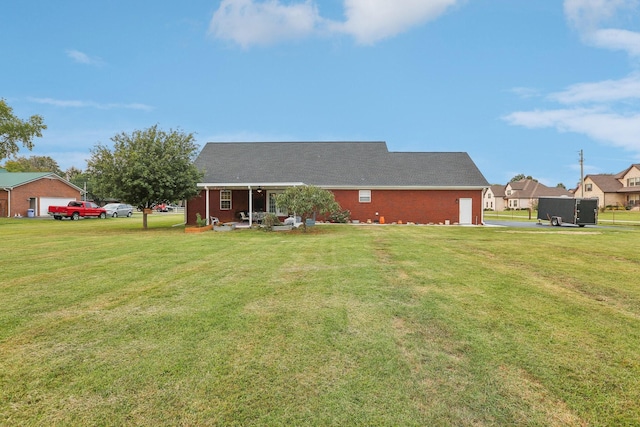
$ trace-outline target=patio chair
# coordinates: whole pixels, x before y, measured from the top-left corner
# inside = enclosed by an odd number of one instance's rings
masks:
[[[244,222],[249,222],[250,219],[249,218],[246,214],[246,213],[242,211],[240,212],[241,220]]]
[[[219,219],[217,217],[211,216],[210,219],[210,223],[211,225],[215,225],[220,223]]]

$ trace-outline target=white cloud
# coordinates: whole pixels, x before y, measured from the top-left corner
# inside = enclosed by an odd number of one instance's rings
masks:
[[[590,31],[610,20],[622,9],[631,9],[637,6],[638,0],[564,0],[564,12],[571,24],[580,31]]]
[[[514,112],[503,117],[505,121],[512,125],[530,128],[554,128],[560,132],[571,132],[585,135],[590,138],[605,144],[620,147],[640,154],[640,112],[636,107],[640,98],[640,72],[635,72],[622,79],[574,84],[561,91],[548,95],[547,99],[563,104],[568,108]],[[640,0],[564,0],[564,9],[567,20],[580,34],[584,42],[595,47],[625,51],[631,56],[640,56],[640,33],[615,27],[617,23],[627,21],[629,12],[636,13]]]
[[[209,27],[209,33],[217,38],[230,40],[244,47],[251,45],[263,45],[285,40],[294,39],[307,36],[315,31],[322,21],[318,14],[317,9],[311,1],[289,5],[284,5],[276,0],[271,0],[260,3],[253,0],[223,0],[219,8],[214,14]]]
[[[333,26],[336,30],[345,32],[354,36],[359,43],[371,44],[385,38],[391,37],[406,31],[413,27],[434,19],[443,14],[446,10],[460,2],[459,0],[345,0],[345,14],[347,18],[346,22]]]
[[[585,42],[596,47],[614,50],[623,50],[632,56],[640,56],[640,33],[631,30],[611,27],[612,24],[616,24],[619,17],[625,14],[635,14],[639,4],[639,0],[564,0],[564,11],[568,20],[580,34]]]
[[[104,62],[101,58],[97,57],[92,57],[80,51],[76,50],[67,50],[66,52],[68,57],[72,59],[76,62],[83,64],[95,66],[103,66]]]
[[[587,38],[595,47],[605,48],[612,50],[620,50],[625,51],[632,56],[640,56],[640,33],[622,29],[603,29],[592,32]]]
[[[595,102],[599,103],[610,102],[632,99],[640,99],[640,73],[633,73],[627,77],[619,80],[608,80],[600,82],[590,83],[580,83],[569,86],[566,90],[549,95],[550,98],[564,104]]]
[[[85,108],[108,109],[128,109],[135,110],[150,111],[155,108],[144,104],[138,103],[120,104],[122,103],[111,103],[103,104],[92,101],[68,100],[61,100],[50,98],[29,98],[32,102],[66,108]]]
[[[445,11],[464,0],[344,0],[346,21],[342,22],[328,20],[321,17],[314,1],[310,0],[285,4],[279,0],[223,0],[219,8],[214,14],[209,27],[209,34],[217,38],[232,41],[244,47],[252,45],[266,45],[285,40],[297,39],[316,34],[350,34],[361,44],[371,44],[383,39],[394,36],[442,15]]]
[[[572,132],[584,134],[595,140],[602,141],[631,151],[640,152],[640,139],[636,136],[640,134],[640,113],[628,115],[623,115],[595,108],[589,109],[577,108],[575,109],[540,110],[525,112],[514,112],[503,117],[509,124],[532,128],[555,128],[561,132]]]

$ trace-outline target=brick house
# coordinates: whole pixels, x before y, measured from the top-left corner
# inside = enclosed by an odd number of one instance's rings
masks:
[[[632,164],[631,166],[617,174],[595,174],[585,176],[582,188],[576,189],[576,197],[592,198],[597,197],[599,200],[599,207],[613,206],[620,207],[640,208],[640,164]]]
[[[27,217],[30,211],[35,216],[46,216],[49,205],[65,205],[71,200],[80,200],[82,193],[81,189],[53,173],[45,172],[8,172],[0,168],[0,217],[13,217],[17,215]]]
[[[482,209],[483,191],[490,186],[466,152],[389,152],[385,142],[263,142],[259,143],[207,143],[194,163],[205,173],[203,182],[198,184],[201,194],[187,202],[186,217],[187,224],[195,224],[197,212],[204,218],[217,217],[222,222],[238,221],[241,211],[252,219],[262,212],[273,212],[283,219],[290,213],[277,210],[274,196],[292,186],[314,185],[331,191],[342,208],[350,211],[352,220],[391,223],[395,222],[479,224],[483,222]]]

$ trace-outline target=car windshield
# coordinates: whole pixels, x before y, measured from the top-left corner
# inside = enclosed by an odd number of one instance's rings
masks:
[[[118,205],[116,204],[108,204],[103,207],[106,209],[114,209],[118,207]]]

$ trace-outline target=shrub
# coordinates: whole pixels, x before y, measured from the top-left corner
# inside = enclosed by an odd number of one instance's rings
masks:
[[[198,226],[199,227],[205,227],[207,224],[207,220],[202,218],[200,213],[196,213],[196,223]]]
[[[262,224],[265,229],[269,231],[271,230],[273,226],[280,225],[281,225],[281,223],[277,215],[276,215],[272,213],[267,213],[264,217]]]
[[[339,210],[331,213],[328,218],[330,222],[341,223],[345,223],[349,222],[350,218],[350,211],[345,209],[346,210]]]

